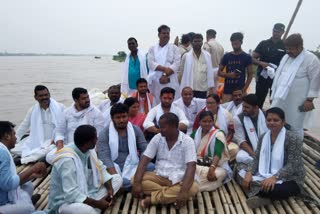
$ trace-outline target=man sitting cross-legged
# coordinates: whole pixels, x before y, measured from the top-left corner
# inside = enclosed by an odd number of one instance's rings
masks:
[[[172,113],[166,113],[161,116],[159,121],[160,129],[160,133],[155,136],[148,145],[142,157],[134,177],[132,181],[134,196],[140,198],[145,196],[141,202],[141,206],[144,211],[150,204],[167,204],[176,202],[177,209],[185,205],[188,198],[194,195],[198,192],[198,186],[194,180],[196,165],[196,154],[194,141],[188,136],[178,129],[179,121],[178,117]],[[148,163],[156,156],[155,167],[155,172],[145,172]]]
[[[112,174],[118,174],[122,176],[123,180],[123,186],[127,191],[131,191],[131,186],[130,179],[134,174],[138,165],[139,161],[139,157],[145,150],[147,146],[147,143],[142,132],[139,127],[131,124],[128,120],[128,108],[125,104],[120,103],[113,105],[110,112],[112,121],[109,126],[108,126],[102,130],[99,136],[99,141],[97,145],[97,150],[98,156],[106,166],[109,173]],[[150,166],[152,171],[153,167]]]
[[[34,189],[32,183],[28,181],[37,178],[44,177],[47,173],[45,163],[39,162],[32,166],[28,168],[19,174],[17,174],[15,165],[12,157],[9,151],[10,149],[14,148],[16,142],[16,138],[14,129],[14,125],[10,122],[6,121],[0,121],[0,213],[10,213],[29,214],[35,211],[33,204],[35,198],[39,199],[39,195],[35,195],[35,197],[31,197]]]
[[[113,196],[120,188],[122,184],[122,178],[118,175],[110,175],[101,161],[97,157],[97,155],[94,149],[97,141],[97,136],[96,129],[90,125],[81,125],[74,132],[74,143],[70,144],[64,148],[54,153],[55,154],[46,160],[53,165],[51,176],[49,198],[48,206],[49,210],[49,213],[88,214],[100,213],[109,207],[113,205]]]

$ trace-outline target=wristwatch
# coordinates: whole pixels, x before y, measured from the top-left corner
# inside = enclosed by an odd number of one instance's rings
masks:
[[[165,73],[163,73],[163,76],[167,76],[167,74]]]

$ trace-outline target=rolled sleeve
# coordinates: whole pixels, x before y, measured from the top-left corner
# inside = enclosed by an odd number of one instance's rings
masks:
[[[179,123],[185,124],[188,128],[189,126],[189,121],[186,116],[184,112],[179,108],[177,106],[176,112],[179,119]]]
[[[55,136],[55,142],[59,141],[60,140],[64,141],[65,137],[65,135],[67,128],[67,123],[66,118],[67,110],[69,109],[66,109],[62,114],[57,126]]]
[[[12,174],[10,166],[11,162],[11,158],[7,152],[2,150],[0,152],[1,161],[0,162],[0,189],[3,191],[7,192],[15,189],[18,188],[18,187],[20,183],[20,177],[16,174]]]
[[[143,127],[145,130],[153,126],[155,126],[154,122],[153,122],[156,116],[156,107],[152,109],[148,112],[148,113],[146,118],[143,124]]]

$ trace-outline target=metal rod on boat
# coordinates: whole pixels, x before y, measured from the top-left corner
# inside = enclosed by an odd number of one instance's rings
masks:
[[[287,37],[291,27],[297,14],[299,10],[303,0],[299,0],[295,10],[288,25],[287,29],[283,37],[283,39],[284,41]]]

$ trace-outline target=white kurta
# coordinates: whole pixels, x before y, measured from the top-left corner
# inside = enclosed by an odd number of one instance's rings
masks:
[[[104,118],[100,110],[93,106],[89,106],[88,108],[83,110],[79,112],[76,110],[74,105],[73,105],[69,107],[64,111],[60,120],[57,127],[56,132],[55,143],[59,140],[63,140],[65,145],[66,145],[73,142],[74,136],[74,132],[78,126],[86,124],[91,125],[95,127],[97,131],[97,137],[103,128],[105,123]]]
[[[305,51],[305,55],[304,59],[299,68],[297,72],[289,89],[288,95],[283,99],[273,99],[272,102],[271,107],[278,107],[285,111],[286,122],[291,125],[291,130],[296,132],[298,134],[303,136],[303,125],[306,114],[305,112],[300,112],[298,107],[303,104],[307,97],[318,97],[320,89],[320,61],[315,55],[308,51]],[[284,63],[282,71],[277,70],[276,75],[281,75],[285,72],[290,72],[288,69],[294,58],[289,57],[288,60],[282,59],[280,63]],[[277,89],[277,85],[272,86]]]
[[[179,69],[181,57],[179,51],[178,47],[172,44],[167,44],[163,47],[158,45],[153,46],[149,49],[148,56],[148,65],[150,70],[148,78],[149,80],[149,88],[154,97],[156,105],[160,103],[160,92],[162,88],[166,87],[170,87],[176,90],[175,99],[178,99],[180,95],[177,93],[179,89],[179,85],[177,73]],[[170,82],[166,84],[160,84],[159,80],[163,73],[163,72],[155,70],[158,65],[166,66],[171,68],[175,72],[170,76]]]
[[[187,134],[191,134],[192,132],[192,128],[196,117],[199,111],[200,112],[202,110],[206,103],[206,99],[197,98],[193,98],[190,105],[188,106],[185,105],[182,99],[183,98],[180,98],[172,103],[179,108],[183,111],[189,122],[188,131],[187,129]]]

